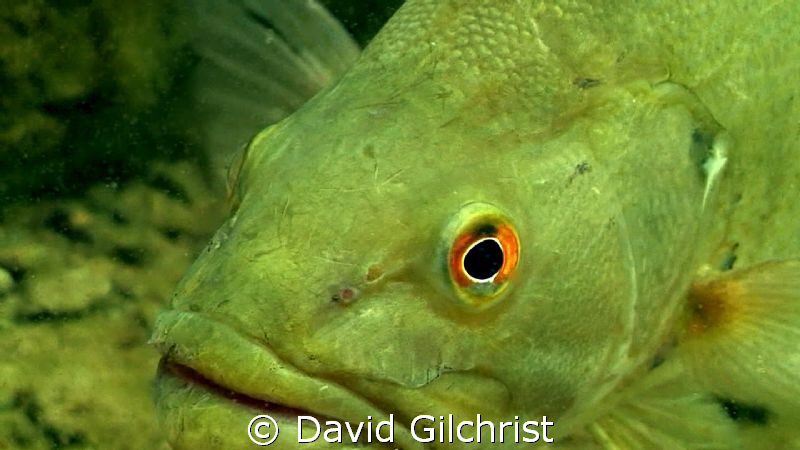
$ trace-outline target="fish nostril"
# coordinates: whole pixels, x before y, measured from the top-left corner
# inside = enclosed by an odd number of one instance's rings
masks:
[[[384,272],[382,268],[378,265],[374,265],[369,266],[365,278],[366,282],[370,283],[375,281],[382,277]]]
[[[331,301],[338,304],[343,306],[347,306],[351,304],[358,298],[359,292],[356,288],[350,287],[344,287],[336,290],[331,296]]]

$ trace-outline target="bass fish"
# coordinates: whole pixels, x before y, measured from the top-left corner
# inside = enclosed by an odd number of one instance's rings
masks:
[[[795,2],[768,0],[746,1],[408,0],[360,55],[340,27],[312,1],[249,0],[225,5],[208,29],[209,55],[229,74],[203,90],[251,114],[227,123],[279,120],[254,136],[232,169],[232,213],[177,288],[169,309],[158,315],[152,341],[163,354],[157,381],[158,413],[174,448],[256,448],[248,437],[248,422],[260,413],[273,417],[277,448],[348,448],[368,445],[392,448],[514,448],[530,444],[514,438],[512,425],[497,435],[471,425],[424,443],[420,414],[458,423],[482,418],[495,424],[545,420],[553,423],[537,444],[576,449],[795,448],[800,445],[800,69],[800,10]],[[394,437],[387,443],[368,436],[328,443],[325,422],[374,425],[391,422]],[[319,431],[310,418],[323,426],[314,445],[297,442]],[[288,116],[312,91],[327,86]],[[239,54],[213,45],[245,48]],[[227,140],[233,150],[243,133]]]

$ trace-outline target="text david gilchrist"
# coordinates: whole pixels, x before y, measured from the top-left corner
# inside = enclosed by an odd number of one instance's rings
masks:
[[[553,425],[544,415],[541,421],[527,421],[520,423],[519,416],[515,416],[515,421],[496,423],[481,419],[481,415],[477,414],[476,420],[454,423],[453,414],[446,416],[419,415],[415,417],[410,424],[412,436],[416,441],[424,443],[429,442],[452,443],[456,442],[469,443],[473,442],[480,443],[482,438],[492,443],[510,441],[532,443],[541,440],[545,442],[554,442],[547,435],[547,427]],[[373,424],[371,415],[366,422],[351,423],[328,420],[323,426],[314,416],[298,416],[298,443],[314,442],[321,438],[329,443],[356,442],[376,442],[389,443],[394,442],[394,415],[390,414],[388,420]]]

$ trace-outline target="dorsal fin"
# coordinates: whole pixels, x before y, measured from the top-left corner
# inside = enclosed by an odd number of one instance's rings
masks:
[[[222,180],[237,154],[256,133],[290,114],[316,93],[336,80],[357,58],[360,51],[357,45],[337,21],[316,0],[193,0],[192,7],[195,14],[192,48],[201,59],[193,75],[193,100],[199,117],[208,158],[217,177]]]

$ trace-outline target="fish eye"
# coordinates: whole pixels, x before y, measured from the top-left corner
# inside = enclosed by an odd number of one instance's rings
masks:
[[[495,238],[490,238],[482,238],[473,243],[463,254],[461,261],[462,270],[471,282],[492,282],[501,269],[504,259],[504,252],[501,243]]]
[[[468,305],[480,309],[494,304],[504,290],[515,271],[519,260],[519,240],[514,228],[505,216],[489,205],[479,204],[472,204],[459,213],[445,234],[450,243],[447,253],[447,273],[458,297]]]

